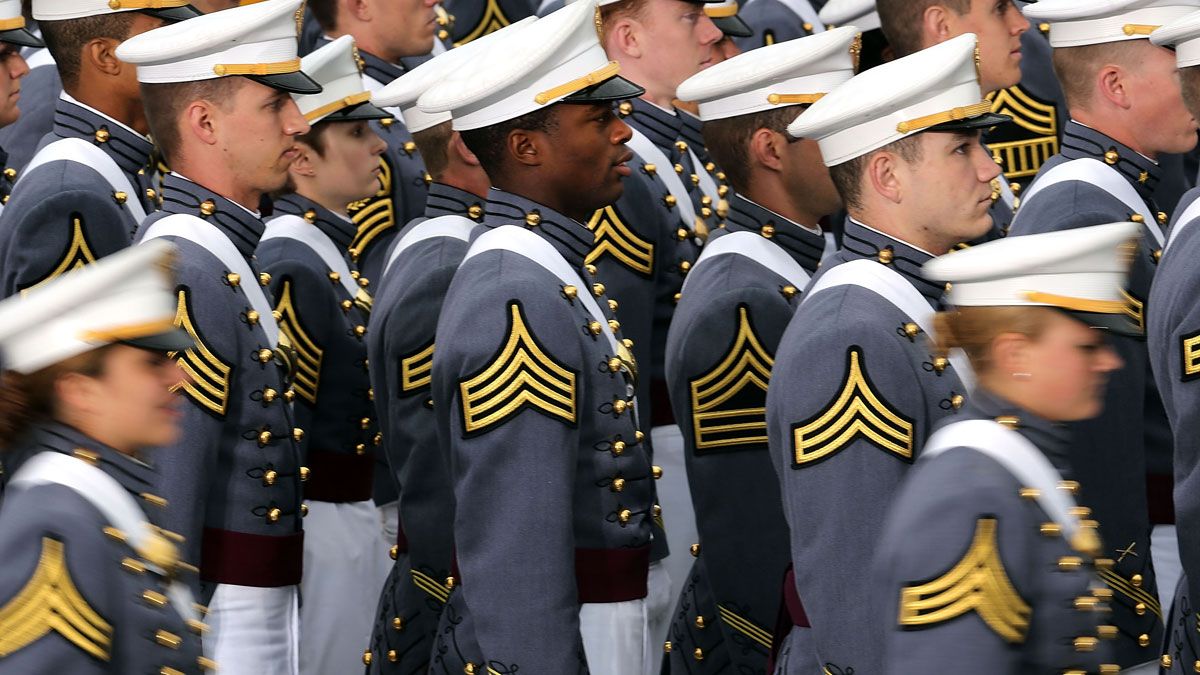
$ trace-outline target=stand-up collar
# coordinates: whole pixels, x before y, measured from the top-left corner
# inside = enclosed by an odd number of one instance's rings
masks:
[[[585,258],[594,244],[594,234],[583,224],[531,200],[493,187],[489,192],[484,225],[491,228],[506,225],[521,225],[547,240],[576,270],[583,267]]]
[[[1144,200],[1150,199],[1160,180],[1162,170],[1156,162],[1095,129],[1072,120],[1064,128],[1061,154],[1065,158],[1070,159],[1091,158],[1099,160],[1113,167],[1135,187]]]
[[[730,232],[747,231],[758,233],[781,247],[811,275],[816,272],[824,251],[825,241],[823,236],[736,193],[730,201],[730,208],[725,221],[725,228]]]
[[[903,276],[937,308],[945,292],[945,283],[925,279],[921,270],[924,263],[933,258],[932,254],[893,237],[873,229],[851,218],[847,218],[843,236],[842,247],[843,255],[847,260],[860,259],[871,259],[887,265]]]
[[[435,182],[430,184],[424,214],[428,218],[432,218],[449,215],[457,215],[466,217],[478,222],[483,221],[486,200],[472,193],[443,183]]]
[[[171,214],[182,213],[196,216],[206,220],[224,232],[248,261],[253,254],[265,229],[259,215],[216,193],[176,173],[170,173],[163,179],[163,210]]]
[[[137,185],[136,175],[150,167],[153,146],[150,140],[124,124],[91,107],[77,101],[63,91],[56,105],[54,116],[53,134],[62,138],[78,138],[98,145],[130,178],[131,184]]]
[[[282,196],[274,201],[274,209],[280,213],[298,216],[316,227],[332,240],[349,261],[348,249],[356,233],[356,226],[349,218],[341,217],[309,198],[293,193]]]

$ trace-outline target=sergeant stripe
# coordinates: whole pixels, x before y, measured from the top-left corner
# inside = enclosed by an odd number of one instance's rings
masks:
[[[447,603],[450,592],[443,584],[438,582],[428,575],[413,568],[410,572],[414,585],[421,590],[432,596],[438,601],[443,604]]]
[[[1163,618],[1160,603],[1154,596],[1142,589],[1136,587],[1112,570],[1098,570],[1099,577],[1113,590],[1119,592],[1137,602],[1144,603],[1150,611],[1161,620]]]
[[[734,630],[743,634],[770,650],[772,646],[772,633],[758,626],[724,606],[718,604],[718,610],[721,621],[728,625]]]

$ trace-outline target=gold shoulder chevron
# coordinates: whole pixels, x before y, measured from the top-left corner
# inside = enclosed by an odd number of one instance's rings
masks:
[[[973,539],[967,552],[957,564],[943,575],[927,583],[904,587],[901,591],[899,614],[899,626],[908,629],[921,629],[949,621],[974,610],[988,627],[1007,642],[1016,644],[1024,641],[1031,617],[1031,608],[1021,597],[1006,573],[998,548],[995,518],[980,518],[977,522]]]
[[[72,230],[71,239],[61,259],[51,271],[41,279],[22,290],[22,293],[48,282],[66,273],[77,269],[94,262],[96,258],[87,241],[83,231],[83,220],[77,216],[72,218]]]
[[[584,261],[589,264],[593,264],[604,256],[609,255],[630,269],[642,275],[649,276],[653,270],[655,246],[640,237],[625,224],[613,206],[609,205],[596,211],[586,226],[595,234],[595,245]]]
[[[1121,289],[1121,294],[1126,303],[1124,311],[1130,318],[1138,329],[1145,330],[1145,312],[1144,301],[1140,299],[1125,289]]]
[[[379,179],[381,188],[374,196],[351,205],[350,212],[352,220],[356,226],[356,234],[350,245],[353,259],[357,261],[360,254],[379,236],[395,226],[395,207],[392,195],[393,169],[389,162],[380,158],[381,172]]]
[[[576,374],[546,353],[529,329],[520,302],[512,301],[508,304],[509,323],[507,340],[492,361],[478,374],[459,382],[464,429],[469,434],[481,432],[502,423],[526,407],[531,407],[547,415],[573,425],[577,422],[576,393]]]
[[[186,290],[180,289],[178,293],[177,309],[174,325],[183,329],[197,345],[193,348],[189,348],[177,356],[178,363],[188,378],[173,387],[175,391],[182,390],[186,396],[214,414],[223,417],[227,411],[229,399],[232,364],[221,359],[204,341],[190,315],[190,304]]]
[[[324,350],[305,331],[294,296],[294,288],[290,279],[285,279],[281,285],[275,310],[279,313],[279,325],[282,335],[286,336],[296,354],[295,365],[292,374],[295,392],[311,404],[316,404]]]
[[[1003,168],[1004,175],[1009,181],[1035,175],[1046,160],[1059,151],[1058,129],[1058,112],[1054,104],[1036,98],[1019,85],[998,91],[992,98],[992,112],[1010,115],[1013,125],[1019,130],[1017,139],[987,144],[988,148]]]
[[[56,632],[63,638],[96,659],[108,661],[111,654],[113,627],[88,604],[71,579],[62,542],[49,537],[43,537],[40,557],[33,574],[24,587],[16,596],[0,609],[0,658],[6,657],[30,645],[51,632]]]
[[[743,304],[738,307],[738,329],[731,347],[718,364],[708,371],[690,382],[692,424],[697,452],[716,449],[746,449],[765,448],[768,441],[765,412],[765,400],[773,365],[773,355],[766,350],[753,327],[748,308]]]
[[[511,20],[506,16],[496,0],[486,0],[486,5],[479,21],[471,31],[460,40],[453,44],[456,48],[507,26],[511,24]]]
[[[408,356],[402,357],[401,362],[401,376],[400,380],[402,391],[408,393],[416,391],[431,384],[431,374],[432,360],[436,344],[431,342],[428,346]]]
[[[906,461],[912,461],[914,446],[914,422],[872,389],[865,365],[865,356],[861,347],[853,346],[847,350],[847,368],[845,378],[838,392],[828,407],[809,420],[793,426],[794,469],[831,457],[859,437]]]

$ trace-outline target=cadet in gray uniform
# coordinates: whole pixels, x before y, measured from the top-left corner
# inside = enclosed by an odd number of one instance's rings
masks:
[[[691,77],[679,87],[679,96],[699,103],[705,138],[737,188],[723,229],[715,232],[687,279],[668,337],[666,372],[676,417],[682,424],[688,480],[700,538],[700,549],[689,586],[680,600],[669,636],[672,673],[766,672],[781,599],[780,588],[791,559],[777,476],[767,451],[765,401],[776,349],[808,279],[816,272],[826,244],[817,220],[842,208],[815,141],[791,139],[785,128],[803,109],[804,101],[814,101],[855,74],[852,47],[860,34],[855,28],[844,28],[744,53]],[[694,598],[706,583],[716,602],[704,608]],[[770,103],[769,92],[781,103]]]
[[[446,0],[444,3],[446,11],[453,16],[450,39],[454,46],[460,46],[528,17],[536,15],[543,16],[554,10],[540,11],[538,0]]]
[[[32,8],[65,86],[52,113],[53,129],[42,140],[12,194],[6,216],[0,217],[0,296],[7,297],[129,246],[140,221],[157,208],[151,156],[153,149],[136,83],[135,68],[114,58],[112,50],[121,40],[162,25],[165,18],[155,13],[113,9],[104,1],[70,2],[39,0]],[[196,15],[188,5],[171,10],[170,18]],[[108,46],[104,52],[93,49],[97,42]]]
[[[771,453],[782,482],[784,511],[789,526],[796,587],[812,625],[811,636],[822,667],[833,673],[879,673],[883,667],[881,644],[861,634],[875,619],[867,573],[892,495],[935,424],[960,409],[968,392],[969,368],[933,353],[927,337],[933,312],[940,304],[945,284],[921,276],[920,265],[961,241],[974,239],[990,228],[990,183],[1000,171],[979,143],[979,130],[1003,120],[982,97],[975,62],[976,36],[966,34],[860,74],[816,102],[787,129],[794,137],[816,139],[849,214],[840,251],[825,260],[779,343],[767,398],[767,420]],[[782,646],[777,667],[788,673],[812,673],[811,658],[789,659],[789,648],[808,631],[794,630]]]
[[[269,295],[270,276],[259,271],[252,257],[265,228],[257,212],[251,211],[264,193],[282,189],[296,154],[295,138],[310,129],[288,93],[317,93],[321,87],[301,72],[294,51],[300,0],[269,0],[156,29],[121,44],[118,57],[137,66],[148,120],[167,161],[176,171],[163,179],[163,211],[149,217],[139,231],[139,239],[167,238],[180,246],[182,263],[178,278],[176,323],[192,334],[198,346],[180,353],[179,362],[191,379],[181,387],[191,404],[185,408],[182,438],[166,449],[160,490],[175,507],[165,520],[185,537],[189,560],[198,560],[205,598],[210,598],[211,652],[230,672],[260,675],[292,675],[297,672],[297,592],[303,557],[301,482],[307,476],[298,447],[304,432],[294,424],[289,370],[298,382],[303,373],[299,357],[280,332]],[[196,117],[207,121],[203,126],[188,124]]]
[[[166,352],[188,348],[192,340],[171,324],[175,305],[170,271],[173,247],[160,242],[119,255],[0,305],[0,348],[5,354],[5,371],[0,375],[2,447],[5,457],[24,459],[11,481],[0,515],[0,540],[6,563],[0,567],[0,673],[198,673],[216,666],[201,655],[202,615],[179,578],[185,568],[178,555],[178,535],[159,528],[167,501],[157,495],[153,448],[169,444],[179,436],[178,399],[172,387],[184,376]]]
[[[824,3],[820,0],[751,0],[740,7],[739,16],[754,30],[751,36],[736,38],[734,41],[741,50],[747,51],[760,47],[819,33],[825,30],[825,25],[820,19],[818,13]]]
[[[1066,422],[1100,414],[1106,377],[1122,363],[1105,334],[1134,331],[1121,299],[1129,262],[1122,248],[1140,233],[1136,224],[1126,222],[994,242],[928,262],[924,270],[933,278],[951,280],[950,309],[935,315],[935,338],[942,353],[963,348],[979,376],[969,404],[932,436],[898,491],[886,521],[875,564],[873,591],[882,610],[877,617],[884,646],[883,673],[967,672],[983,674],[1068,673],[1118,673],[1108,648],[1118,632],[1107,610],[1113,592],[1100,583],[1099,574],[1110,566],[1087,508],[1077,506]]]
[[[402,225],[423,212],[428,182],[424,165],[403,121],[395,111],[389,110],[394,115],[371,124],[376,132],[387,141],[388,149],[384,155],[380,190],[375,196],[354,205],[350,211],[358,230],[351,246],[351,254],[363,277],[370,281],[379,275],[389,247]],[[333,0],[317,0],[308,4],[326,33],[316,44],[317,48],[339,35],[351,35],[355,39],[363,65],[363,85],[373,93],[405,73],[401,58],[428,54],[433,46],[437,15],[434,11],[432,0],[410,0],[382,3],[366,19],[349,10],[349,5]]]
[[[67,79],[83,77],[84,81],[66,89],[84,89],[94,93],[99,105],[78,91],[76,96],[127,124],[126,114],[139,117],[141,109],[136,100],[136,91],[128,74],[122,75],[113,72],[111,60],[101,71],[80,62],[84,42],[99,38],[110,43],[107,58],[111,59],[111,45],[156,26],[197,16],[200,12],[184,0],[161,0],[150,7],[112,6],[108,0],[39,0],[28,3],[43,37],[48,37],[47,25],[53,22],[74,22],[80,19],[92,19],[84,24],[64,24],[62,44],[57,50],[54,45],[28,54],[31,71],[22,88],[25,115],[15,123],[0,130],[0,145],[9,151],[9,166],[21,172],[41,147],[43,137],[55,131],[57,109],[64,86],[62,67],[55,60],[66,58],[68,64],[76,64]],[[117,102],[122,98],[132,98],[133,104]],[[118,81],[124,83],[120,88],[113,85]],[[134,120],[144,125],[144,120]]]
[[[274,201],[279,216],[269,221],[255,253],[260,268],[268,275],[281,330],[295,350],[297,367],[293,383],[295,423],[306,431],[299,448],[312,476],[303,487],[309,508],[304,541],[306,575],[301,584],[301,673],[315,675],[353,670],[359,662],[360,651],[371,629],[371,613],[365,609],[374,601],[387,570],[378,516],[372,497],[377,429],[367,368],[366,325],[372,298],[358,283],[360,276],[347,251],[355,230],[345,205],[375,193],[384,141],[370,129],[369,122],[391,116],[368,101],[352,37],[343,36],[302,58],[301,68],[324,89],[318,94],[292,96],[312,130],[297,139],[301,152],[289,167],[289,192]]]
[[[417,105],[420,96],[478,56],[487,45],[515,28],[506,27],[418,66],[376,93],[373,99],[378,105],[399,108],[433,176],[424,216],[409,223],[394,242],[379,281],[366,337],[373,389],[390,479],[400,487],[395,563],[380,596],[370,647],[365,653],[369,673],[423,674],[429,672],[432,656],[436,673],[447,659],[460,665],[469,659],[442,637],[437,629],[442,610],[453,591],[444,584],[452,574],[454,498],[445,456],[438,449],[437,419],[432,408],[430,367],[436,346],[436,328],[446,291],[466,252],[471,232],[483,221],[489,178],[452,128],[450,113],[423,113]]]
[[[454,126],[492,180],[482,234],[475,239],[446,294],[433,357],[432,390],[440,444],[449,456],[456,501],[454,536],[463,592],[454,596],[443,614],[447,641],[458,648],[470,623],[483,661],[460,667],[434,665],[437,672],[495,672],[640,674],[647,672],[644,649],[651,520],[660,515],[652,500],[652,474],[638,418],[634,382],[636,366],[608,301],[606,287],[584,261],[594,238],[582,221],[620,196],[622,178],[630,174],[629,128],[614,115],[610,102],[642,93],[618,74],[596,39],[594,1],[582,0],[506,35],[488,53],[513,57],[482,59],[424,95],[419,104],[427,112],[451,111]]]
[[[1200,2],[1161,7],[1149,2],[1127,2],[1109,7],[1065,1],[1048,6],[1030,5],[1025,10],[1031,20],[1049,22],[1055,65],[1070,105],[1071,119],[1065,126],[1061,152],[1047,162],[1026,191],[1011,230],[1012,235],[1062,230],[1120,220],[1141,222],[1144,234],[1137,249],[1127,288],[1130,314],[1139,325],[1144,325],[1150,288],[1164,243],[1162,229],[1168,218],[1151,199],[1162,173],[1153,157],[1163,152],[1184,152],[1196,144],[1196,124],[1183,102],[1173,53],[1146,40],[1149,31],[1123,31],[1123,22],[1160,25],[1200,7]],[[1162,616],[1150,548],[1151,524],[1147,512],[1146,458],[1152,454],[1169,456],[1170,439],[1162,404],[1150,373],[1145,341],[1119,337],[1114,340],[1126,366],[1111,379],[1103,415],[1072,424],[1072,453],[1075,477],[1083,486],[1079,501],[1095,510],[1107,556],[1116,559],[1116,566],[1101,575],[1117,594],[1112,622],[1121,629],[1115,659],[1124,667],[1152,660],[1159,642]],[[1139,63],[1138,83],[1152,83],[1132,107],[1110,88],[1094,84],[1106,73],[1126,73],[1130,63]],[[1129,79],[1114,78],[1113,87]]]
[[[21,98],[22,81],[31,71],[21,52],[23,47],[39,48],[44,46],[41,40],[26,28],[19,2],[0,5],[0,19],[5,23],[0,29],[0,90],[6,103],[0,107],[0,126],[10,126],[18,120],[24,108]],[[0,212],[7,203],[17,171],[9,165],[9,155],[0,147]]]
[[[1149,361],[1173,432],[1175,477],[1174,510],[1177,523],[1179,560],[1183,573],[1175,590],[1163,585],[1167,571],[1156,536],[1154,554],[1160,598],[1174,597],[1166,628],[1161,664],[1168,672],[1187,673],[1200,658],[1200,634],[1195,627],[1200,596],[1191,590],[1188,580],[1200,577],[1200,543],[1195,534],[1197,503],[1194,488],[1198,454],[1196,434],[1197,376],[1200,371],[1200,323],[1197,319],[1195,297],[1200,280],[1193,269],[1192,255],[1199,243],[1197,223],[1200,218],[1200,189],[1192,189],[1178,204],[1170,224],[1168,241],[1150,292],[1149,303],[1154,309],[1147,316],[1146,330]],[[1194,51],[1200,44],[1200,12],[1166,24],[1151,35],[1152,43],[1174,48],[1185,103],[1194,116],[1200,113],[1200,63]]]

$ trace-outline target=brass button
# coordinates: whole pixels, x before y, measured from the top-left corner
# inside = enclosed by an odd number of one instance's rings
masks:
[[[353,306],[353,302],[348,299],[341,302],[341,307],[344,312],[348,312]]]
[[[182,640],[179,636],[164,630],[160,629],[155,632],[155,640],[159,645],[173,649],[177,649],[182,644]]]
[[[695,185],[699,185],[700,181],[700,179],[698,175],[694,173],[690,175],[690,179],[694,186]]]
[[[268,522],[273,523],[278,522],[282,514],[281,510],[278,508],[271,508],[267,515]]]
[[[464,667],[464,673],[467,675],[475,675],[476,671],[476,664],[469,662],[467,662]]]
[[[1145,222],[1145,218],[1139,214],[1133,214],[1129,216],[1129,220],[1135,223],[1142,224]]]
[[[11,182],[16,178],[17,174],[16,170],[10,167],[4,169],[3,174],[5,178]]]
[[[197,665],[203,670],[216,672],[217,668],[217,663],[211,659],[201,656],[197,658]]]
[[[956,410],[960,409],[964,403],[965,398],[961,395],[956,394],[951,397],[951,403],[952,407]]]
[[[539,225],[541,221],[541,217],[539,213],[535,212],[530,212],[525,217],[525,223],[530,226],[535,226]]]
[[[635,442],[640,443],[644,440],[645,434],[639,430],[635,430]],[[632,347],[632,343],[629,341],[627,341],[626,347]]]
[[[677,174],[682,174],[685,170],[683,165],[678,163],[676,163],[673,168]]]
[[[562,293],[567,299],[572,301],[576,299],[578,294],[578,290],[576,286],[572,285],[565,285],[562,289]]]
[[[364,665],[370,665],[372,662],[372,656],[371,651],[367,650],[363,652],[362,661]]]
[[[299,442],[303,439],[304,435],[304,430],[298,427],[292,429],[292,437],[295,442]]]
[[[382,432],[377,432],[372,439],[373,445],[377,446],[381,445],[383,438]]]
[[[620,330],[620,322],[614,319],[610,319],[608,322],[610,328],[614,333]]]
[[[1059,536],[1061,533],[1061,527],[1057,523],[1047,522],[1041,525],[1039,529],[1040,533],[1045,536]]]
[[[701,549],[701,545],[698,543],[694,543],[689,547],[690,553],[693,557],[698,557],[700,553]]]
[[[932,363],[934,370],[938,373],[942,373],[949,364],[948,359],[944,357],[936,357]]]
[[[607,302],[611,312],[616,312],[619,306],[618,302],[613,299],[608,299]]]
[[[470,219],[478,221],[483,217],[484,211],[482,207],[476,204],[469,207],[467,211],[467,214]]]
[[[1042,33],[1047,34],[1051,31],[1051,27],[1050,23],[1046,22],[1042,22],[1038,24],[1038,28]]]
[[[662,509],[660,505],[654,504],[652,507],[651,512],[652,516],[656,518],[660,517],[662,513]]]
[[[1150,645],[1150,636],[1144,633],[1138,636],[1138,645],[1144,648]]]
[[[802,25],[803,29],[807,32],[810,33],[812,32],[814,27],[812,23],[808,22],[804,22]]]
[[[254,310],[250,310],[246,312],[246,318],[247,322],[251,325],[255,325],[260,321],[260,316],[258,312]]]
[[[729,187],[726,185],[722,185],[718,187],[718,196],[722,198],[726,197],[729,191]]]
[[[1041,491],[1036,488],[1023,487],[1019,491],[1019,496],[1024,499],[1031,500],[1035,500],[1041,497]]]
[[[676,237],[679,241],[683,241],[687,239],[690,235],[689,231],[685,228],[681,227],[676,230]]]
[[[275,485],[277,479],[278,473],[274,470],[267,470],[263,475],[262,481],[264,486],[271,486]]]
[[[360,427],[362,430],[366,430],[370,428],[371,422],[371,418],[367,417],[360,418]]]
[[[588,263],[584,267],[589,275],[595,276],[597,273],[597,267],[593,264]]]
[[[599,335],[602,329],[602,327],[600,323],[596,321],[592,321],[587,325],[589,332],[593,335]]]
[[[655,164],[649,163],[643,164],[643,170],[648,174],[653,176],[656,172],[657,168]]]
[[[1057,488],[1073,495],[1077,495],[1080,488],[1078,481],[1068,480],[1058,482]]]
[[[445,580],[445,584],[444,584],[447,589],[453,589],[456,583],[455,577],[449,575]]]
[[[258,360],[263,363],[268,363],[271,359],[273,355],[272,350],[264,348],[265,349],[260,349],[257,355]]]
[[[285,401],[289,402],[293,402],[295,397],[295,392],[293,389],[289,389],[284,392],[284,397]]]
[[[206,217],[213,215],[216,211],[216,206],[214,201],[210,199],[207,199],[200,204],[199,208],[202,215]]]
[[[607,365],[608,368],[611,372],[615,373],[619,371],[621,367],[622,361],[618,358],[615,357],[608,360]]]
[[[1130,577],[1130,581],[1133,586],[1137,588],[1141,588],[1143,581],[1143,577],[1139,574],[1135,574]]]
[[[675,147],[681,152],[687,151],[688,147],[687,143],[681,140],[675,143]]]
[[[621,509],[618,514],[618,519],[621,524],[627,524],[631,518],[632,514],[629,509]]]
[[[595,296],[598,297],[602,296],[606,290],[606,286],[602,283],[597,282],[592,284],[592,291]]]
[[[264,430],[258,434],[258,443],[261,448],[269,444],[273,439],[272,435],[270,431]]]
[[[909,323],[904,324],[903,329],[905,333],[909,338],[913,338],[921,333],[921,328],[915,323]]]
[[[703,616],[699,614],[695,619],[694,623],[695,623],[696,628],[700,629],[704,629],[707,625]]]
[[[402,631],[404,627],[404,622],[402,618],[398,616],[392,619],[391,624],[392,628],[397,631]]]
[[[1152,252],[1152,257],[1155,263],[1160,261],[1163,253],[1162,249],[1157,249]]]
[[[613,403],[613,409],[615,413],[620,414],[624,413],[628,409],[628,404],[626,400],[622,399],[615,399]]]
[[[626,116],[630,115],[633,111],[633,107],[631,103],[627,101],[622,101],[618,107],[618,111],[621,116]]]
[[[1107,164],[1111,165],[1115,165],[1119,161],[1120,157],[1118,153],[1115,149],[1109,149],[1104,155],[1104,160]]]
[[[1092,594],[1096,597],[1103,600],[1111,600],[1113,597],[1113,593],[1112,589],[1108,588],[1096,588],[1092,590]]]
[[[621,456],[627,447],[625,442],[617,440],[612,445],[612,453],[616,456]]]
[[[676,199],[673,195],[667,194],[663,199],[666,206],[670,207],[674,207],[676,204]]]
[[[364,455],[366,451],[366,444],[360,443],[355,445],[355,451],[357,455]]]
[[[404,143],[402,147],[405,153],[410,155],[416,151],[417,147],[415,142],[409,141]]]
[[[121,563],[122,568],[132,573],[141,574],[145,573],[146,569],[144,565],[138,561],[131,558],[124,558]]]
[[[394,118],[385,118],[380,120],[381,127],[387,128],[391,127],[396,121]]]
[[[310,473],[310,469],[302,465],[299,469],[299,475],[302,482],[304,482],[308,480]]]
[[[152,188],[146,188],[145,193],[146,197],[150,200],[155,200],[157,197],[157,192]]]
[[[209,631],[209,626],[203,622],[193,619],[187,619],[185,622],[189,630],[198,635],[202,635]]]
[[[306,517],[309,512],[309,508],[307,504],[303,503],[300,506],[299,510],[301,517]]]
[[[387,656],[388,660],[393,663],[398,662],[398,654],[394,649],[388,651]]]
[[[362,325],[358,325],[354,327],[354,332],[356,336],[361,338],[365,335],[366,331],[366,327]]]
[[[303,215],[303,219],[307,222],[311,224],[316,222],[317,216],[317,212],[312,209],[307,209]]]
[[[671,641],[665,641],[663,647],[665,653],[670,653],[672,650],[673,646]]]
[[[704,653],[701,648],[697,647],[693,653],[695,660],[700,661],[704,659]]]
[[[679,266],[680,270],[685,273],[689,271],[692,265],[690,261],[684,260],[679,262]]]
[[[784,297],[789,300],[795,296],[799,292],[796,286],[788,285],[787,286],[783,286],[780,290]]]
[[[329,271],[328,276],[329,280],[333,283],[340,283],[340,273],[333,271]]]
[[[389,555],[392,560],[397,560],[399,552],[398,549],[398,545],[392,545],[389,550]]]
[[[622,492],[625,487],[625,479],[621,478],[615,478],[612,482],[610,488],[614,492]]]
[[[1091,514],[1091,508],[1084,506],[1076,506],[1069,509],[1068,513],[1079,518],[1088,518]]]
[[[1077,596],[1073,602],[1075,609],[1081,611],[1089,611],[1094,610],[1099,606],[1100,600],[1094,596]]]
[[[663,470],[662,467],[656,465],[651,467],[651,472],[653,479],[657,480],[662,478],[663,474]]]
[[[150,590],[144,590],[141,598],[149,605],[159,608],[165,607],[168,602],[166,595]]]
[[[1098,638],[1087,636],[1075,638],[1073,642],[1075,650],[1079,652],[1089,652],[1094,651],[1099,642]]]
[[[262,398],[264,402],[269,403],[273,402],[278,396],[278,392],[270,387],[264,389],[262,394]]]
[[[264,272],[259,274],[259,282],[261,286],[265,287],[269,285],[271,278],[271,274]]]
[[[1173,661],[1172,657],[1167,654],[1163,654],[1160,659],[1160,665],[1164,668],[1171,668]]]
[[[127,202],[128,196],[126,192],[121,191],[117,191],[113,193],[113,197],[117,204],[122,205]]]
[[[1108,640],[1115,639],[1118,634],[1118,630],[1116,626],[1112,625],[1101,625],[1097,627],[1097,634],[1102,639]]]
[[[107,142],[111,137],[110,133],[105,129],[99,129],[94,132],[94,137],[97,142],[102,144]]]
[[[885,248],[878,252],[878,259],[880,263],[885,264],[890,264],[894,258],[894,254],[892,249]]]
[[[1166,224],[1169,219],[1169,215],[1164,212],[1160,211],[1155,214],[1157,219],[1160,224]]]
[[[760,232],[763,237],[770,239],[775,235],[775,228],[770,225],[765,225],[761,228]]]

